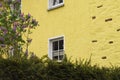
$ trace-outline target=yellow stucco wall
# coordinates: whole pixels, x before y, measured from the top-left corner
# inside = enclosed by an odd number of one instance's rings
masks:
[[[30,47],[30,50],[35,52],[37,56],[41,56],[47,54],[48,54],[48,38],[64,35],[65,37],[65,53],[70,57],[71,55],[73,59],[78,58],[89,58],[92,53],[92,63],[94,64],[96,63],[104,66],[108,65],[107,66],[111,63],[114,65],[120,65],[120,30],[119,32],[120,24],[120,0],[65,0],[65,2],[64,6],[50,11],[46,10],[48,9],[48,0],[22,0],[22,11],[25,13],[32,13],[30,14],[39,21],[40,26],[34,30],[33,34],[32,35],[33,41]],[[106,59],[102,59],[102,57],[106,57]]]

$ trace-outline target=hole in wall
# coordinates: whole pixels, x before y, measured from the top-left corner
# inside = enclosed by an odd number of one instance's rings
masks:
[[[97,42],[97,40],[92,40],[93,43]]]
[[[92,19],[96,19],[96,16],[92,16]]]
[[[113,41],[109,41],[109,44],[113,44]]]
[[[101,57],[101,59],[108,59],[106,58],[108,57],[105,56]]]
[[[99,6],[96,7],[99,8],[103,7],[103,5],[99,5]]]
[[[112,21],[112,18],[107,18],[109,19],[105,19],[105,23],[106,22]]]
[[[120,31],[120,29],[117,29],[117,31]]]

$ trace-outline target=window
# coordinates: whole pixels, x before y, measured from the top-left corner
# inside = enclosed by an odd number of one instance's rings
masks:
[[[59,37],[55,38],[49,39],[49,51],[48,55],[50,59],[60,61],[62,61],[64,57],[64,37]]]
[[[48,6],[48,10],[50,10],[56,8],[57,8],[64,5],[64,0],[49,0]]]

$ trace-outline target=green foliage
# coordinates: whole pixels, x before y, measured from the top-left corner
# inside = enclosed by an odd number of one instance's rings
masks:
[[[20,59],[17,59],[17,60],[13,58],[9,59],[0,59],[0,80],[40,80],[42,79],[41,72],[40,72],[42,69],[43,64],[41,63],[40,59],[37,58],[33,59],[25,59],[24,57]]]
[[[89,60],[84,60],[76,61],[75,63],[71,62],[71,60],[66,58],[63,62],[59,62],[53,61],[49,59],[45,56],[41,58],[40,59],[35,56],[33,58],[33,56],[28,59],[24,58],[26,57],[21,57],[21,59],[10,58],[6,59],[0,58],[0,80],[120,80],[120,67],[112,67],[108,68],[104,67],[100,67],[95,65],[92,66]]]

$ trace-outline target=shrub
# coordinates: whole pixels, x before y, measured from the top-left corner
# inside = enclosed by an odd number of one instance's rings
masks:
[[[7,58],[9,59],[0,58],[0,80],[120,80],[120,67],[111,67],[109,68],[105,67],[101,67],[94,65],[92,66],[89,61],[85,61],[81,60],[82,61],[76,61],[76,63],[74,63],[67,59],[62,62],[58,62],[50,60],[49,59],[45,57],[40,59],[35,56],[28,59],[21,57],[21,59]]]

